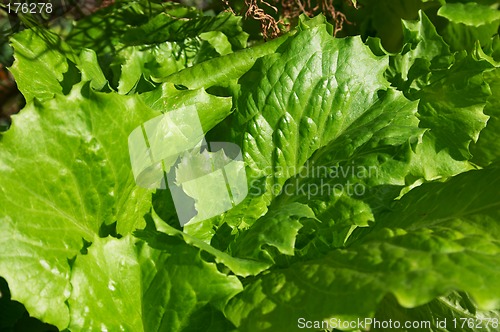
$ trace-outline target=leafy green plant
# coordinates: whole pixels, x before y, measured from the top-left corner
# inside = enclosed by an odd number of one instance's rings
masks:
[[[500,213],[499,86],[498,38],[491,29],[477,30],[477,25],[499,23],[488,4],[446,4],[437,13],[450,22],[438,26],[421,10],[417,20],[402,22],[403,48],[394,54],[384,49],[384,42],[360,31],[358,37],[334,38],[334,27],[321,15],[311,19],[303,16],[292,31],[276,39],[248,47],[240,18],[224,13],[212,17],[182,6],[146,1],[130,1],[127,6],[114,5],[79,22],[65,39],[44,28],[32,28],[11,37],[15,61],[10,69],[27,102],[7,132],[0,134],[0,275],[8,285],[0,284],[0,328],[11,331],[24,314],[19,301],[31,316],[65,331],[227,331],[364,330],[371,326],[356,323],[372,320],[371,330],[388,330],[374,321],[400,323],[398,330],[412,330],[404,323],[426,322],[419,331],[498,331],[500,300]],[[239,205],[221,215],[180,228],[170,191],[139,188],[132,174],[127,139],[132,130],[163,113],[195,104],[207,140],[233,142],[242,148],[250,193]],[[488,12],[483,21],[462,15],[466,6]],[[458,35],[442,33],[453,23],[469,33]],[[482,35],[474,44],[464,37],[477,33]],[[104,31],[108,21],[115,31]]]

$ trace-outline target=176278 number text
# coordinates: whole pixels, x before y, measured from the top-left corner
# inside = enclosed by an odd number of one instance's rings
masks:
[[[52,3],[42,3],[44,2],[36,3],[27,3],[16,2],[7,4],[7,9],[8,13],[23,14],[39,14],[46,13],[50,14],[53,10],[53,6]]]

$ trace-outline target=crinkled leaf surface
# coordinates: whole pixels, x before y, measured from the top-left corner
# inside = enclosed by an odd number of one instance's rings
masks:
[[[324,24],[302,32],[281,46],[276,53],[257,60],[256,65],[240,79],[241,91],[237,101],[237,109],[233,117],[233,128],[244,128],[243,132],[234,130],[234,137],[241,142],[245,159],[250,169],[249,177],[254,180],[267,176],[266,185],[267,194],[276,195],[283,183],[297,171],[311,156],[313,152],[340,135],[378,99],[377,91],[386,88],[388,84],[382,76],[387,64],[386,59],[375,57],[359,38],[341,39],[333,39],[326,30]]]
[[[68,304],[71,310],[72,319],[69,329],[79,331],[180,331],[187,327],[202,329],[205,323],[193,324],[190,317],[209,304],[220,310],[228,300],[243,288],[235,276],[228,276],[218,271],[214,264],[205,262],[200,256],[200,251],[175,238],[170,238],[160,244],[161,250],[153,249],[143,243],[134,244],[134,240],[130,235],[119,240],[111,238],[97,239],[88,250],[88,254],[77,257],[73,266],[71,280],[73,288]],[[224,317],[215,317],[214,324],[224,324]]]
[[[463,134],[442,126],[421,137],[425,130],[418,127],[433,127],[428,124],[419,123],[416,117],[416,103],[411,103],[399,93],[387,89],[387,82],[381,76],[387,68],[386,59],[374,57],[357,38],[341,40],[330,38],[322,25],[301,32],[278,48],[277,54],[262,57],[249,72],[241,78],[235,113],[223,123],[220,133],[227,129],[234,130],[230,139],[241,143],[245,157],[250,169],[250,194],[261,195],[268,201],[281,193],[280,200],[299,199],[309,204],[319,197],[315,212],[324,213],[324,220],[340,219],[349,220],[349,224],[367,225],[370,215],[369,208],[365,206],[362,214],[356,209],[351,212],[351,203],[360,207],[365,204],[344,196],[348,202],[343,213],[331,189],[337,185],[345,189],[347,179],[353,184],[353,176],[333,176],[310,176],[298,173],[302,168],[329,170],[333,168],[349,173],[359,167],[365,170],[374,169],[371,179],[362,179],[360,186],[371,187],[378,185],[410,185],[418,179],[427,180],[456,174],[469,169],[468,163],[454,160],[448,151],[443,151],[439,145],[450,146],[451,135],[477,134],[487,120],[481,111],[488,93],[478,94],[485,87],[480,78],[470,86],[463,84],[471,104],[478,104],[469,117],[478,119],[473,121],[456,116],[455,108],[449,107],[450,123],[466,122]],[[418,39],[432,45],[427,36],[435,36],[423,27]],[[311,190],[304,191],[304,186],[317,190],[311,199]],[[438,101],[427,101],[431,110]],[[464,70],[458,74],[466,76],[471,73]],[[477,74],[485,68],[478,65]],[[318,191],[324,184],[328,190]],[[439,123],[434,116],[427,117]],[[445,44],[440,50],[448,50]],[[242,134],[240,127],[246,128]]]
[[[415,22],[409,21],[404,21],[404,29],[405,45],[401,53],[391,56],[388,74],[390,82],[404,92],[406,96],[412,100],[420,99],[419,103],[418,116],[421,121],[420,127],[431,129],[424,139],[424,145],[429,146],[436,150],[435,154],[440,154],[448,161],[439,162],[438,168],[444,169],[443,165],[455,163],[454,169],[458,169],[462,166],[453,160],[460,161],[470,159],[471,155],[468,149],[470,143],[477,140],[480,132],[486,125],[488,117],[484,115],[483,110],[490,93],[489,85],[483,80],[483,72],[487,69],[493,67],[489,63],[472,55],[456,54],[452,56],[449,47],[437,33],[435,28],[426,15],[420,12],[420,20]],[[450,171],[449,175],[457,174]]]
[[[370,107],[340,135],[327,145],[321,148],[309,159],[300,172],[286,182],[282,191],[270,208],[280,209],[285,208],[290,201],[297,201],[310,206],[321,223],[314,225],[316,240],[335,246],[342,246],[353,226],[368,226],[368,222],[374,220],[372,210],[377,208],[373,201],[373,196],[382,196],[382,192],[391,186],[400,188],[411,183],[406,182],[425,176],[422,170],[412,168],[412,163],[420,158],[414,150],[424,132],[418,125],[416,103],[408,101],[401,93],[391,90]],[[390,191],[397,196],[398,190]]]
[[[489,117],[486,128],[481,131],[479,138],[476,144],[472,145],[471,150],[473,157],[473,161],[480,165],[485,166],[500,159],[500,68],[495,68],[494,70],[483,74],[491,89],[491,96],[489,97],[484,111]]]
[[[279,210],[271,211],[261,218],[248,230],[240,235],[235,242],[231,243],[230,250],[231,254],[240,257],[273,262],[272,254],[265,247],[270,246],[275,248],[280,252],[287,255],[294,255],[295,239],[298,232],[302,226],[298,219],[305,218],[316,218],[313,212],[308,206],[297,203],[291,203],[291,204]]]
[[[313,27],[285,42],[278,50],[282,54],[263,56],[239,82],[241,89],[237,99],[237,110],[227,121],[240,130],[245,125],[246,132],[241,140],[245,157],[255,178],[279,179],[274,184],[283,185],[305,161],[312,157],[320,165],[335,165],[340,162],[345,168],[352,159],[364,166],[376,165],[382,176],[365,180],[372,185],[404,185],[418,177],[431,178],[437,174],[427,172],[427,167],[438,174],[452,175],[468,169],[466,165],[453,171],[431,166],[438,151],[427,141],[421,141],[424,130],[418,127],[415,103],[410,102],[399,93],[390,90],[386,92],[387,82],[380,77],[386,66],[384,62],[368,55],[364,59],[370,69],[377,68],[380,75],[377,82],[362,80],[352,73],[347,58],[340,62],[346,66],[328,66],[330,60],[355,50],[356,56],[363,56],[365,48],[354,40],[333,41],[329,43],[330,37],[322,34],[322,27]],[[248,285],[241,301],[235,300],[228,311],[232,321],[243,329],[252,330],[268,327],[275,330],[296,327],[296,320],[281,324],[286,319],[290,318],[290,306],[302,309],[304,300],[312,306],[306,306],[307,313],[321,312],[319,305],[324,306],[326,298],[337,291],[339,298],[352,298],[345,292],[361,292],[380,288],[380,292],[368,303],[355,302],[351,307],[343,300],[328,303],[326,310],[339,310],[343,315],[347,307],[359,314],[373,314],[377,304],[387,292],[399,292],[401,303],[413,306],[423,303],[447,291],[448,275],[444,274],[439,281],[428,281],[430,291],[419,290],[407,295],[404,281],[395,282],[394,289],[385,288],[384,276],[376,277],[378,271],[392,265],[391,260],[373,259],[386,264],[367,271],[349,271],[349,266],[364,266],[364,263],[350,262],[351,254],[339,249],[335,254],[329,253],[324,260],[300,261],[300,257],[286,268],[258,276]],[[288,234],[288,240],[297,237],[297,229],[311,230],[310,223],[299,224],[284,218],[275,231],[266,228],[265,236],[260,236],[261,241],[245,241],[245,234],[260,234],[258,225],[272,226],[271,218],[280,208],[287,209],[287,197],[282,193],[270,207],[268,214],[255,222],[246,233],[239,234],[230,248],[236,248],[239,241],[245,245],[237,252],[269,262],[269,252],[259,257],[262,248],[274,247],[282,253],[291,254],[289,241],[273,247],[274,238]],[[375,218],[377,224],[386,220],[377,218],[363,202],[344,196],[329,203],[332,210],[326,212],[320,202],[314,209],[326,221],[340,221],[359,218],[356,222],[365,226]],[[361,251],[356,257],[368,257],[372,250],[383,252],[383,257],[405,257],[405,253],[381,243],[370,243],[360,245]],[[326,291],[325,298],[318,295],[329,281],[328,274],[340,284],[333,283],[334,292]],[[306,281],[314,290],[294,279],[303,273],[314,281]],[[426,272],[432,269],[417,251],[415,262],[427,267]],[[349,84],[355,86],[352,90],[361,95],[351,105]],[[393,265],[395,281],[401,276],[395,272],[405,269],[405,263]],[[282,289],[284,301],[272,302],[280,296],[266,292]],[[346,88],[341,89],[333,82],[342,82],[342,70],[346,70],[345,82]],[[328,119],[321,122],[321,116],[338,116],[328,128]],[[366,274],[366,281],[362,279],[358,287],[348,283],[352,280],[357,280]],[[323,113],[314,109],[318,103],[331,111]],[[241,307],[250,308],[252,317],[247,319],[246,312],[242,314]],[[262,287],[267,291],[257,290],[262,279],[270,282]],[[321,89],[328,86],[328,73],[332,73],[331,89]],[[337,270],[330,272],[337,261],[341,262]],[[484,102],[488,93],[476,97]],[[345,46],[338,53],[333,45]],[[316,122],[324,131],[314,131]],[[333,239],[338,247],[345,242]],[[238,138],[239,131],[227,137]],[[326,56],[330,51],[328,45],[332,47],[333,56]],[[272,316],[271,322],[265,322],[267,315]],[[301,195],[293,192],[291,200]],[[263,193],[272,186],[264,185]],[[225,220],[230,223],[231,211]],[[297,145],[305,140],[309,145]],[[308,42],[315,46],[305,48]],[[347,120],[343,121],[342,110]],[[310,203],[303,195],[304,202]],[[372,73],[368,77],[378,77]]]
[[[492,66],[485,61],[478,61],[470,56],[462,59],[457,59],[456,63],[449,70],[442,74],[436,73],[431,83],[418,92],[413,96],[420,99],[419,108],[419,117],[423,127],[430,128],[437,140],[436,145],[437,150],[447,149],[451,156],[457,160],[469,159],[471,156],[468,148],[470,143],[478,139],[480,131],[485,127],[488,118],[483,112],[487,99],[491,93],[488,85],[484,80],[482,74],[484,70]]]

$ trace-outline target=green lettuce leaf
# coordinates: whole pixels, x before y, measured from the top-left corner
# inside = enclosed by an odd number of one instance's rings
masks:
[[[437,155],[446,147],[448,156],[438,168],[443,170],[446,166],[455,163],[454,169],[459,169],[466,166],[456,162],[470,159],[471,155],[468,148],[471,143],[477,141],[480,131],[485,127],[488,117],[484,115],[483,110],[490,95],[490,88],[483,78],[483,72],[492,67],[490,63],[471,54],[467,56],[462,53],[452,55],[448,46],[425,14],[420,11],[420,20],[416,22],[404,22],[405,45],[400,54],[391,56],[388,74],[389,80],[411,100],[420,100],[418,115],[421,127],[430,129],[424,140],[424,144],[434,146]],[[449,175],[457,174],[452,171]]]
[[[169,83],[164,83],[152,91],[144,93],[140,95],[144,102],[153,109],[163,113],[173,110],[179,109],[183,107],[195,106],[198,112],[204,132],[207,132],[227,117],[232,111],[232,101],[230,97],[220,97],[207,93],[205,89],[201,88],[191,90],[187,89],[181,89],[176,85]]]
[[[421,77],[427,75],[432,70],[447,69],[452,63],[451,53],[449,47],[437,32],[433,24],[423,11],[419,11],[419,21],[403,21],[403,40],[404,44],[400,52],[390,57],[390,66],[387,73],[389,81],[401,91],[407,92],[416,90],[428,82],[421,82]],[[382,54],[387,53],[383,49]]]
[[[495,1],[477,1],[479,2],[455,3],[449,3],[438,9],[437,15],[445,18],[449,21],[440,31],[441,34],[454,51],[465,50],[472,51],[478,41],[483,48],[491,47],[492,37],[498,35],[498,31],[500,24],[499,4]]]
[[[230,244],[229,252],[234,256],[248,258],[274,263],[273,252],[269,247],[273,247],[283,254],[290,255],[294,255],[295,239],[299,230],[303,225],[298,221],[303,218],[315,218],[313,211],[306,205],[295,203],[291,204],[279,210],[271,210],[264,216],[257,221],[249,230],[242,232],[235,241]]]
[[[140,89],[141,78],[151,85],[150,91],[154,86],[151,81],[153,77],[158,77],[167,76],[187,67],[191,65],[194,57],[198,49],[195,48],[191,51],[185,49],[175,43],[164,43],[159,45],[146,46],[130,46],[120,51],[113,65],[120,67],[120,75],[117,89],[119,93],[124,94],[133,93]]]
[[[141,123],[158,114],[150,109],[136,98],[93,92],[87,84],[78,84],[68,96],[56,95],[54,99],[41,103],[37,101],[28,104],[19,115],[14,117],[12,128],[1,137],[0,168],[3,175],[0,185],[0,220],[2,251],[0,255],[0,274],[8,281],[13,298],[25,304],[30,314],[62,328],[70,322],[68,308],[64,303],[71,293],[69,259],[77,255],[84,245],[83,241],[92,242],[98,235],[102,225],[117,222],[117,233],[126,234],[142,225],[142,217],[148,210],[151,203],[151,192],[136,186],[131,172],[127,143],[128,134]]]
[[[83,49],[79,56],[80,61],[78,66],[81,72],[81,76],[82,81],[89,81],[92,83],[90,85],[92,89],[99,91],[103,90],[107,87],[109,87],[108,81],[99,65],[96,53],[90,49]]]
[[[230,297],[241,291],[242,287],[236,276],[228,276],[218,271],[214,264],[205,262],[200,256],[200,251],[173,238],[160,244],[161,250],[153,249],[143,243],[136,243],[130,235],[121,239],[108,238],[95,240],[86,255],[79,256],[74,263],[72,269],[71,282],[73,287],[68,303],[71,313],[70,331],[101,331],[105,328],[109,331],[180,331],[187,327],[201,329],[205,324],[199,321],[197,326],[191,321],[191,317],[210,305],[220,310]],[[224,323],[224,317],[215,317],[218,324]],[[211,287],[206,287],[207,282]]]
[[[158,1],[132,0],[134,1],[118,1],[100,10],[93,15],[89,15],[77,21],[67,38],[68,43],[75,49],[90,48],[96,51],[100,56],[104,56],[115,53],[123,45],[132,45],[125,42],[126,37],[130,34],[129,30],[137,29],[144,24],[157,17],[164,16],[169,16],[173,22],[180,21],[176,24],[185,24],[202,16],[200,12],[193,8],[185,7],[175,3]],[[147,34],[140,35],[134,34],[135,38],[133,45],[144,45],[148,39],[154,39],[158,35],[165,34],[157,25],[158,29]],[[179,34],[171,37],[178,40],[182,40],[187,37],[183,34]]]
[[[25,30],[17,34],[11,38],[11,42],[14,49],[14,56],[15,60],[10,70],[14,74],[18,88],[22,93],[27,102],[31,101],[35,98],[42,100],[51,99],[56,94],[66,93],[70,91],[73,84],[79,81],[78,75],[69,71],[68,56],[73,62],[73,66],[79,62],[72,52],[70,47],[56,35],[46,30],[38,29],[34,28]]]
[[[420,99],[419,108],[419,117],[421,121],[421,126],[429,128],[438,141],[435,142],[438,151],[446,148],[451,156],[457,160],[463,160],[470,159],[469,144],[478,140],[480,131],[485,127],[488,117],[482,112],[491,93],[488,85],[483,78],[483,72],[492,66],[486,61],[476,60],[471,55],[462,59],[457,59],[454,65],[447,71],[433,75],[429,84],[411,96]]]
[[[221,86],[226,87],[246,73],[254,64],[257,59],[263,56],[274,53],[280,45],[284,43],[290,36],[285,35],[271,41],[224,56],[206,61],[196,66],[190,67],[166,77],[161,77],[156,79],[157,82],[169,82],[175,84],[184,86],[190,89],[197,89],[202,87],[207,88],[214,86]]]
[[[496,21],[500,21],[500,13],[497,8],[492,8],[492,7],[473,2],[466,3],[447,3],[438,10],[438,15],[444,17],[453,22],[477,27],[483,25],[489,24]]]
[[[240,79],[235,112],[216,129],[216,133],[241,144],[248,167],[250,195],[261,196],[268,206],[277,195],[276,209],[285,208],[288,201],[299,201],[312,207],[317,217],[325,223],[319,227],[329,234],[328,244],[342,245],[353,226],[367,226],[372,217],[370,203],[364,202],[378,196],[390,186],[406,186],[417,185],[424,181],[451,176],[473,168],[466,160],[470,157],[467,149],[470,142],[476,140],[487,119],[482,110],[489,94],[488,87],[481,77],[483,71],[490,66],[487,62],[465,58],[448,70],[440,59],[436,67],[436,77],[411,95],[413,100],[420,98],[418,114],[415,105],[399,93],[387,89],[388,83],[381,77],[387,68],[387,59],[374,57],[357,39],[336,40],[327,35],[324,24],[310,27],[283,43],[277,51],[284,53],[264,56]],[[413,59],[430,48],[435,52],[429,54],[429,62],[444,56],[449,58],[449,50],[423,13],[421,25],[412,23],[407,30],[408,39],[414,38],[415,45],[399,60],[401,65],[390,68],[413,68]],[[355,169],[376,170],[375,176],[344,176],[304,175],[299,172],[307,168],[326,171],[339,170],[349,173]],[[363,200],[340,193],[332,194],[332,188],[346,189],[350,185],[371,190]],[[434,98],[432,94],[451,85],[457,87],[457,96]],[[385,197],[390,201],[398,196],[398,191],[391,189],[392,197]],[[233,225],[231,210],[224,220]],[[405,75],[412,78],[411,69]],[[311,197],[312,188],[317,191]],[[451,129],[460,126],[460,131]],[[253,222],[247,218],[245,224]],[[325,187],[329,190],[318,190]]]
[[[348,35],[360,35],[364,38],[369,37],[367,36],[381,38],[381,43],[385,49],[391,52],[398,52],[403,44],[402,20],[412,20],[417,19],[419,10],[426,11],[435,11],[435,8],[440,6],[439,2],[444,2],[444,0],[405,0],[382,0],[375,2],[364,0],[357,1],[357,9],[347,5],[343,7],[343,11],[349,20],[355,24],[345,24],[343,30]]]

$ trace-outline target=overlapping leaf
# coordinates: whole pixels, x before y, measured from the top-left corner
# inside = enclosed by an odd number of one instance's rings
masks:
[[[454,51],[465,50],[472,51],[477,43],[486,48],[491,46],[493,36],[498,35],[498,29],[500,25],[499,5],[497,1],[486,0],[480,1],[460,3],[447,3],[438,10],[437,14],[448,21],[446,25],[441,29],[440,33]]]
[[[88,251],[88,255],[78,257],[73,265],[71,279],[73,288],[68,303],[71,310],[71,321],[69,329],[79,331],[123,330],[144,331],[178,331],[188,328],[201,329],[205,325],[202,321],[195,324],[190,319],[209,305],[219,310],[223,308],[228,299],[240,291],[242,287],[236,276],[228,276],[218,271],[215,265],[204,261],[198,250],[174,238],[170,238],[159,245],[161,250],[153,249],[143,243],[134,244],[134,239],[130,236],[120,239],[96,239]],[[208,282],[211,287],[205,287]],[[225,321],[220,316],[219,321]],[[226,326],[231,326],[227,321]]]
[[[73,60],[73,64],[79,62],[62,39],[51,32],[39,29],[28,29],[14,36],[11,41],[15,51],[15,60],[11,69],[12,72],[15,76],[17,85],[27,101],[37,98],[41,100],[52,98],[57,93],[68,92],[76,81],[75,73],[69,72],[68,57]]]

